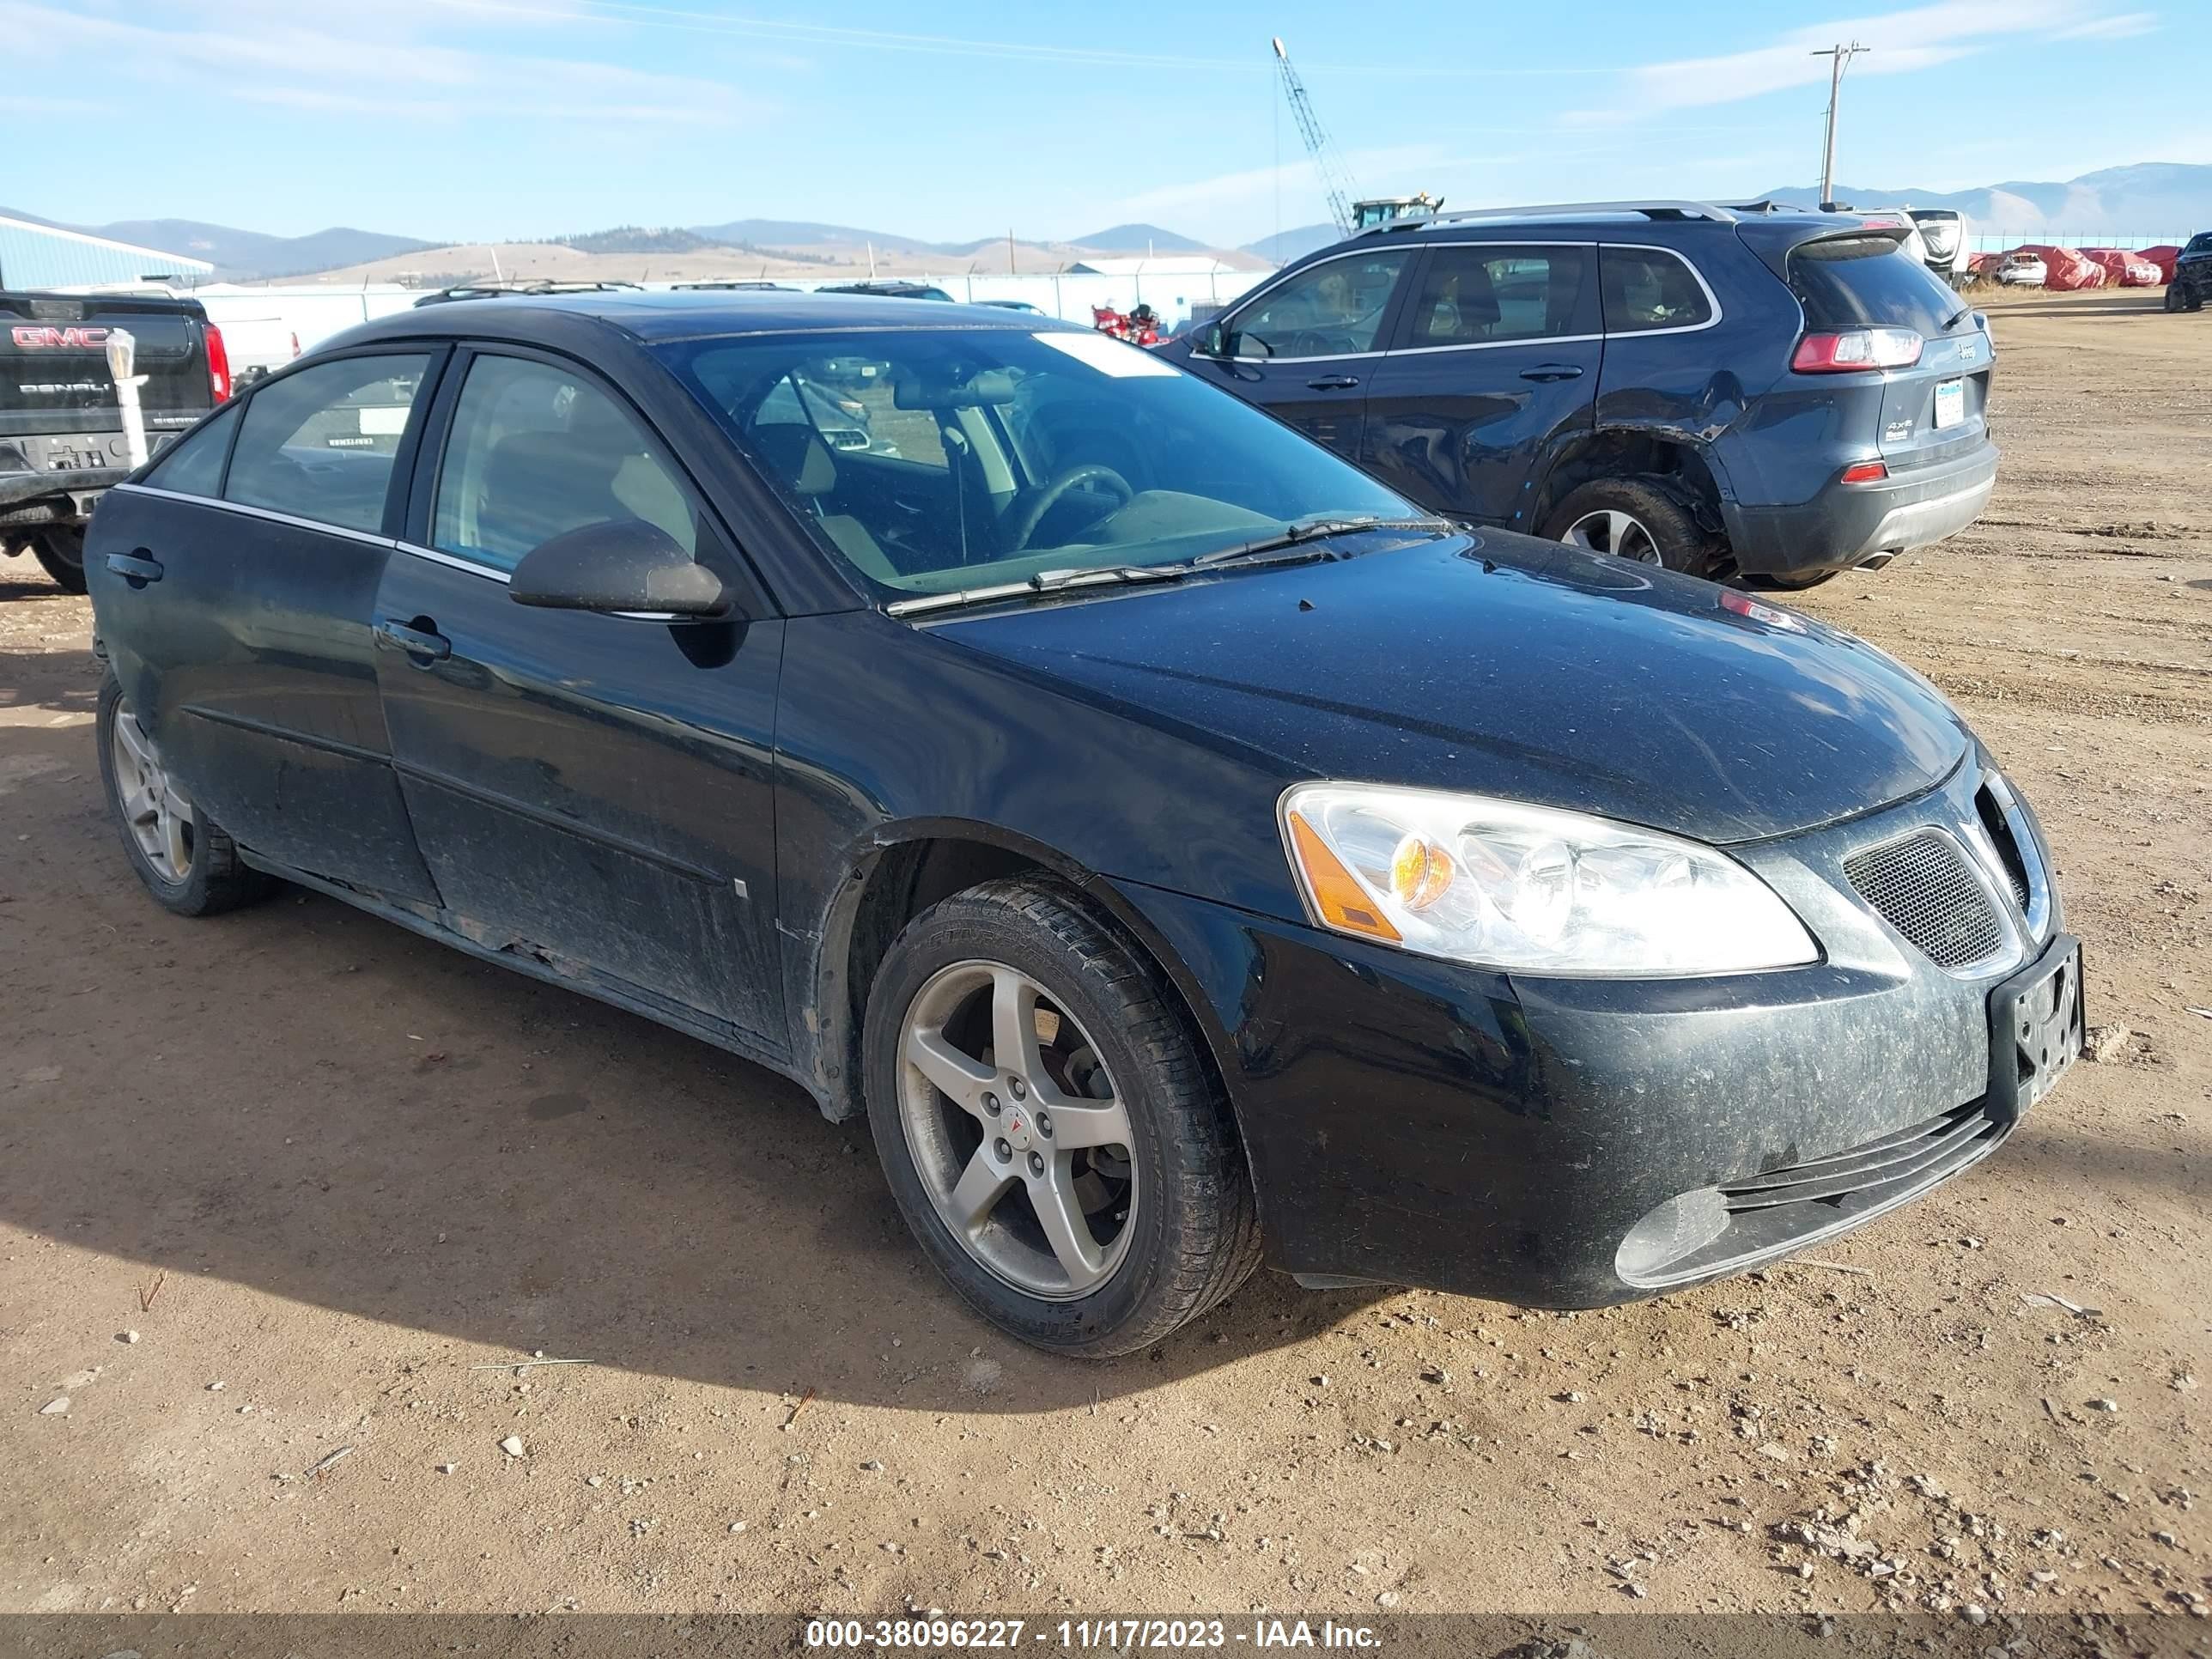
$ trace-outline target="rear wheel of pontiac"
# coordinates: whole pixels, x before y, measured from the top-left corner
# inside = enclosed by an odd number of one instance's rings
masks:
[[[1229,1109],[1201,1060],[1188,1018],[1144,962],[1082,909],[1071,891],[1047,883],[1006,879],[951,896],[915,919],[893,945],[877,975],[866,1012],[865,1073],[870,1123],[887,1180],[910,1230],[952,1287],[985,1319],[1027,1343],[1073,1355],[1103,1357],[1144,1349],[1206,1312],[1247,1279],[1258,1264],[1260,1239],[1252,1188]]]
[[[112,674],[101,685],[97,708],[98,743],[104,792],[133,869],[150,895],[167,909],[191,917],[214,915],[253,901],[272,890],[273,878],[243,864],[231,839],[200,811],[169,771]]]

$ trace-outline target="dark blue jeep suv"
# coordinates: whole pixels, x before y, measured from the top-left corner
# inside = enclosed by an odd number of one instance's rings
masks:
[[[1984,418],[1994,354],[1986,324],[1908,250],[1910,226],[1847,216],[1656,201],[1498,210],[1384,223],[1293,263],[1219,317],[1188,331],[1162,349],[1324,442],[1431,510],[1708,575],[1805,587],[1846,568],[1875,567],[1968,526],[1989,499],[1998,458]]]

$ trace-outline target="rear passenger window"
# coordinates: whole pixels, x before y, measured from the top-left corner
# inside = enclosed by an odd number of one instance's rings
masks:
[[[1700,326],[1713,320],[1715,313],[1698,278],[1681,258],[1664,249],[1607,246],[1601,251],[1601,287],[1606,331],[1613,334],[1684,329]]]
[[[1459,246],[1433,249],[1425,269],[1410,317],[1408,344],[1415,348],[1486,343],[1559,337],[1577,331],[1589,266],[1589,251],[1577,248]]]
[[[249,396],[223,493],[225,499],[361,532],[380,532],[394,458],[428,360],[424,355],[348,357],[328,362],[270,381]]]
[[[435,547],[506,571],[553,537],[595,524],[635,518],[655,525],[695,557],[699,540],[695,511],[672,467],[635,419],[580,373],[532,361],[485,355],[474,362],[459,400],[440,475],[433,534]]]
[[[213,419],[167,448],[143,481],[149,486],[185,495],[214,497],[220,494],[223,466],[240,416],[240,406],[234,403]]]

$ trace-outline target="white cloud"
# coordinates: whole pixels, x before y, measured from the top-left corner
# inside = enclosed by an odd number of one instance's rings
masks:
[[[2161,26],[2155,13],[2139,11],[2089,19],[2055,30],[2050,38],[2056,40],[2118,40],[2134,38],[2156,30]]]
[[[1848,17],[1793,29],[1770,45],[1723,55],[1659,63],[1623,71],[1614,97],[1606,106],[1574,111],[1571,118],[1583,125],[1612,125],[1669,110],[1711,106],[1826,82],[1831,70],[1827,57],[1814,55],[1839,43],[1865,42],[1872,50],[1851,61],[1851,76],[1908,73],[1956,60],[2015,37],[2057,39],[2121,29],[2135,33],[2156,23],[2148,12],[2110,18],[2092,15],[2082,0],[1940,0],[1938,3],[1886,14]]]
[[[97,52],[107,72],[161,85],[190,81],[220,86],[226,98],[283,107],[363,113],[405,119],[459,119],[475,117],[623,125],[720,126],[761,112],[762,106],[706,77],[647,72],[584,58],[554,57],[453,44],[484,15],[471,0],[389,0],[384,4],[331,6],[309,12],[274,0],[201,0],[170,9],[164,26],[147,23],[145,11],[133,7],[119,16],[68,13],[30,0],[0,0],[0,27],[14,36]],[[567,14],[548,6],[543,15],[556,21]]]

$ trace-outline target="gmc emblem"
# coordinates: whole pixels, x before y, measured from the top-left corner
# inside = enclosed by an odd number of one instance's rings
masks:
[[[103,347],[110,330],[104,326],[15,325],[12,330],[13,344],[21,349],[99,349]]]

